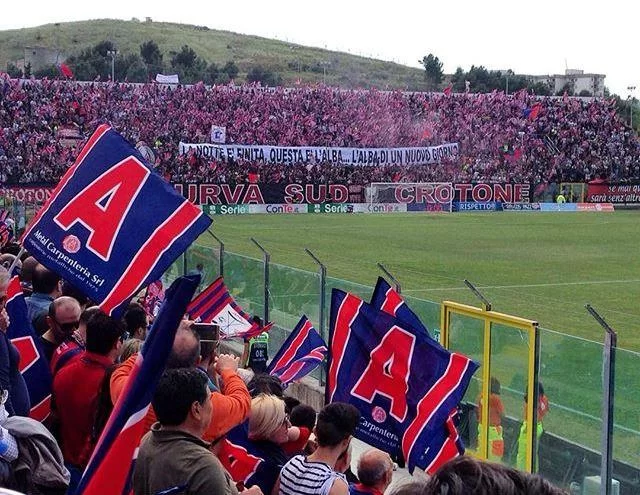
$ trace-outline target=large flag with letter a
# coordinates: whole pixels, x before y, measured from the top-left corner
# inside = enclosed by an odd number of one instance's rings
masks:
[[[199,283],[200,276],[188,276],[177,279],[166,292],[165,300],[137,359],[132,372],[110,416],[77,489],[76,495],[122,495],[128,492],[132,469],[143,432],[144,419],[150,404],[158,381],[164,370],[166,362],[172,347],[176,331],[188,305]]]
[[[11,280],[7,288],[7,296],[6,309],[10,319],[10,324],[7,330],[7,336],[16,347],[20,355],[20,363],[19,367],[27,386],[31,403],[30,416],[34,419],[42,421],[48,417],[51,411],[51,390],[52,378],[48,363],[41,348],[39,338],[34,330],[28,317],[27,307],[19,279],[16,275]]]
[[[470,380],[478,365],[465,356],[447,351],[422,331],[415,329],[392,316],[375,308],[353,295],[334,289],[331,302],[330,357],[326,390],[327,402],[349,402],[361,411],[361,421],[356,433],[358,438],[393,455],[403,454],[410,470],[425,463],[425,454],[434,435],[441,433],[451,413],[462,399]]]
[[[92,300],[97,302],[106,313],[118,316],[129,299],[143,287],[159,278],[169,266],[210,224],[211,220],[159,176],[137,151],[121,136],[107,125],[101,125],[86,143],[75,163],[63,177],[48,200],[25,232],[23,239],[24,247],[40,262],[83,291]]]
[[[304,315],[294,329],[289,335],[267,368],[267,373],[278,376],[285,386],[293,381],[298,380],[308,374],[321,364],[327,354],[327,346],[308,318]]]
[[[435,431],[428,441],[428,445],[422,460],[418,461],[417,465],[429,474],[433,474],[445,462],[464,453],[464,445],[455,426],[454,419],[458,409],[453,409],[450,414],[445,424]],[[423,331],[428,335],[428,331],[419,318],[410,308],[397,291],[392,288],[384,278],[379,277],[370,304],[375,308],[396,317],[397,319],[415,329]]]

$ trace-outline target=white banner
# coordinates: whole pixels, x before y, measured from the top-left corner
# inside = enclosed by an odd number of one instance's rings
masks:
[[[210,135],[211,133],[211,140],[210,138],[211,143],[215,143],[222,144],[226,143],[226,126],[220,126],[212,125]]]
[[[444,158],[457,156],[459,152],[459,143],[451,143],[430,147],[377,148],[307,147],[293,147],[258,145],[225,145],[201,143],[187,143],[179,142],[179,154],[185,154],[194,149],[197,156],[201,156],[211,160],[226,161],[231,159],[235,160],[260,161],[268,163],[286,164],[303,163],[328,163],[338,165],[376,166],[383,165],[422,165],[438,163]]]
[[[156,82],[160,83],[161,84],[179,84],[179,78],[178,74],[169,75],[157,74],[156,77]]]

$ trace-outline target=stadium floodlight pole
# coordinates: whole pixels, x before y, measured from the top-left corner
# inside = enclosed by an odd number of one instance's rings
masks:
[[[310,256],[319,267],[320,275],[320,280],[319,313],[319,331],[322,338],[330,345],[328,342],[328,336],[326,335],[325,320],[326,292],[326,280],[327,270],[325,265],[307,248],[304,248],[305,252]],[[321,368],[319,383],[321,386],[325,386],[326,370],[323,365]]]
[[[264,313],[263,311],[264,324],[268,324],[269,320],[269,273],[270,253],[263,248],[262,246],[255,238],[251,237],[250,240],[261,250],[263,254],[264,272],[263,276],[264,292]]]
[[[222,240],[217,237],[211,230],[212,229],[207,229],[207,231],[214,239],[219,245],[219,276],[224,276],[224,260],[225,246]]]
[[[391,274],[383,264],[378,262],[377,265],[380,270],[388,277],[390,278],[395,285],[396,291],[399,294],[401,294],[401,285],[397,279]]]
[[[603,399],[602,418],[603,424],[601,442],[601,486],[600,493],[603,495],[610,495],[612,491],[611,486],[612,479],[613,459],[612,450],[614,419],[615,365],[615,359],[617,344],[617,334],[596,311],[589,304],[585,304],[585,308],[602,327],[605,331],[605,341],[603,351]]]
[[[629,95],[628,100],[629,98],[630,114],[630,126],[633,131],[633,103],[634,99],[633,94],[636,88],[636,86],[628,86],[627,89],[629,91]]]
[[[114,65],[115,57],[119,51],[115,50],[107,50],[107,55],[111,57],[111,81],[115,83],[115,74]]]
[[[467,287],[480,299],[483,304],[485,312],[486,311],[491,311],[492,307],[491,303],[487,300],[483,294],[469,281],[466,279],[464,279],[464,282]]]

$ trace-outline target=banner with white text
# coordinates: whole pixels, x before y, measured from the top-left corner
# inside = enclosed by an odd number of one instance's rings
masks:
[[[360,166],[403,165],[424,165],[440,163],[443,159],[457,156],[459,152],[459,143],[450,143],[429,147],[373,148],[317,147],[293,147],[258,145],[242,145],[199,143],[187,143],[179,142],[179,154],[186,154],[193,150],[198,157],[221,161],[235,160],[258,161],[276,164],[319,163],[327,163],[335,165]]]

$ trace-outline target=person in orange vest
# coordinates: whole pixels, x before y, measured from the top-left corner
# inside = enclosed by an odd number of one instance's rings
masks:
[[[505,414],[505,409],[500,397],[501,385],[497,378],[491,377],[490,385],[489,406],[488,431],[488,449],[487,460],[495,462],[501,462],[504,454],[504,446],[502,420]],[[484,437],[484,431],[482,421],[482,397],[478,397],[478,435],[479,441]]]
[[[528,394],[525,392],[524,401],[523,423],[522,423],[518,440],[517,464],[517,468],[521,470],[526,470],[527,435],[527,424],[526,420],[527,410],[527,402]],[[537,419],[536,438],[537,446],[544,430],[542,421],[543,419],[549,411],[549,402],[544,392],[544,389],[542,383],[538,382],[538,398]],[[538,456],[537,454],[534,464],[533,472],[537,472]]]

